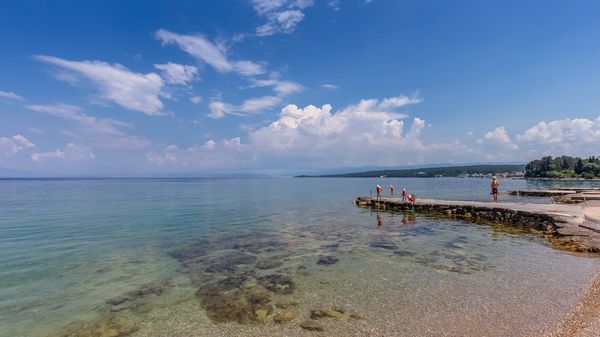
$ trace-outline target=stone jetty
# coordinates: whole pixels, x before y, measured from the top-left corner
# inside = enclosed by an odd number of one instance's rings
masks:
[[[579,205],[544,204],[514,203],[500,202],[496,203],[488,202],[460,201],[425,199],[417,200],[414,206],[404,202],[399,198],[384,197],[378,202],[375,197],[360,197],[355,201],[358,206],[394,211],[413,210],[420,213],[447,216],[453,218],[471,221],[488,221],[535,230],[543,234],[553,246],[562,249],[579,252],[600,253],[600,222],[598,217],[588,216],[599,211],[592,207],[586,208]]]

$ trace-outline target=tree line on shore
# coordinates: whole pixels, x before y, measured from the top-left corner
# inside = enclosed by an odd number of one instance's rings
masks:
[[[525,177],[560,178],[578,178],[591,179],[600,177],[600,157],[596,157],[592,156],[586,159],[568,156],[561,156],[553,158],[552,156],[547,156],[540,159],[534,160],[530,162],[526,165]]]

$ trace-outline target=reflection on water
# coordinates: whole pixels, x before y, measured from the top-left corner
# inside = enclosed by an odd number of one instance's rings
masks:
[[[321,179],[233,180],[1,181],[0,266],[0,336],[130,336],[301,335],[303,329],[323,330],[326,335],[347,335],[350,331],[366,335],[390,335],[392,331],[404,331],[406,335],[422,335],[427,331],[452,331],[456,325],[463,329],[453,335],[473,335],[467,324],[476,324],[478,333],[488,335],[516,335],[550,330],[552,319],[561,317],[598,266],[596,260],[552,250],[535,236],[501,227],[419,216],[412,212],[391,213],[357,208],[350,202],[375,180]],[[406,186],[424,196],[428,190],[464,198],[464,180],[407,180],[397,180],[395,186]],[[510,323],[506,331],[497,328],[502,323]],[[232,185],[239,194],[229,195]]]

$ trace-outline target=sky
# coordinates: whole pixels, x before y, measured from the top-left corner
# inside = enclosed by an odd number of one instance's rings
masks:
[[[2,1],[0,14],[0,174],[23,174],[45,176],[133,176],[248,173],[285,174],[346,167],[399,167],[408,165],[525,162],[546,155],[600,156],[600,1],[566,1],[288,0],[124,1],[22,1]]]

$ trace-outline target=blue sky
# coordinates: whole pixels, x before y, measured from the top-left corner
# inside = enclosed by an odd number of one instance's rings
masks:
[[[232,0],[228,1],[68,1],[26,1],[2,2],[0,14],[0,169],[21,171],[42,175],[142,175],[249,172],[284,172],[371,165],[394,166],[438,163],[523,162],[545,155],[599,155],[600,144],[600,37],[599,2],[591,1],[433,1]]]

